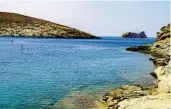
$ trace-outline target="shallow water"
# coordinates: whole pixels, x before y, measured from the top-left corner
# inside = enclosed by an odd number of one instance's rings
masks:
[[[106,38],[98,40],[84,39],[50,39],[22,38],[0,38],[0,107],[3,109],[44,109],[51,108],[55,106],[70,109],[72,105],[66,106],[68,100],[73,106],[74,102],[79,105],[78,101],[81,101],[80,98],[88,97],[90,99],[99,98],[95,97],[102,94],[112,88],[117,87],[123,84],[143,84],[148,85],[152,84],[153,78],[149,74],[153,69],[153,64],[149,60],[150,56],[145,54],[126,51],[125,48],[131,46],[152,43],[155,41],[155,38],[141,39],[134,39],[112,38]],[[79,103],[86,106],[87,104],[91,105],[86,100]]]

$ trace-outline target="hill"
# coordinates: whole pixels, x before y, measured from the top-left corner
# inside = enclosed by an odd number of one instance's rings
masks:
[[[81,31],[77,29],[62,25],[58,24],[48,21],[41,19],[31,17],[19,14],[14,13],[0,12],[0,36],[4,36],[21,37],[33,37],[40,38],[38,37],[49,38],[88,38],[90,39],[99,38],[95,36],[85,32]]]

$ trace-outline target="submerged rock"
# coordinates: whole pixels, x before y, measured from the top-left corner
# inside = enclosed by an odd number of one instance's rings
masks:
[[[92,109],[94,108],[96,104],[95,102],[96,98],[92,95],[87,92],[72,92],[70,93],[62,99],[60,100],[56,103],[54,105],[52,109]]]
[[[147,36],[146,36],[144,31],[140,32],[142,33],[137,33],[129,32],[123,33],[122,36],[124,38],[147,38]]]

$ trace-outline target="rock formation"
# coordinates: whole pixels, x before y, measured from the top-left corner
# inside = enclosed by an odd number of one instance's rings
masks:
[[[146,36],[144,31],[140,32],[142,33],[137,33],[129,32],[123,33],[122,36],[124,38],[147,38],[147,36]]]
[[[31,17],[22,15],[20,14],[10,13],[4,12],[0,12],[0,36],[5,36],[22,37],[35,37],[52,38],[88,38],[92,39],[95,38],[99,38],[85,32],[83,32],[74,28],[69,27],[51,22],[44,20]]]
[[[151,74],[156,77],[158,82],[157,86],[153,86],[149,87],[133,85],[127,85],[121,86],[121,87],[110,92],[103,96],[101,100],[102,104],[105,104],[106,108],[97,107],[96,109],[170,109],[170,85],[171,87],[170,80],[170,23],[166,26],[162,27],[160,32],[157,32],[157,39],[155,43],[151,45],[146,45],[135,47],[131,47],[126,49],[126,50],[146,53],[152,54],[155,58],[150,58],[150,59],[156,66],[156,68]]]

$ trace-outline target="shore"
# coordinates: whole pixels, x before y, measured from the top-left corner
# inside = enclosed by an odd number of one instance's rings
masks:
[[[170,109],[170,23],[166,26],[162,27],[160,32],[157,32],[157,39],[155,43],[151,45],[146,45],[134,47],[130,47],[125,50],[131,51],[145,53],[150,54],[155,58],[150,58],[149,60],[153,61],[153,63],[156,67],[156,68],[153,72],[149,73],[157,79],[157,86],[150,86],[130,85],[124,85],[117,89],[113,89],[113,90],[105,94],[100,100],[96,102],[97,107],[94,109]]]

